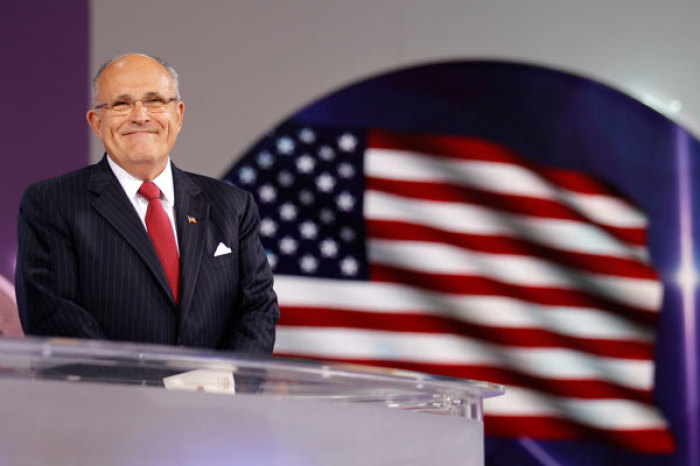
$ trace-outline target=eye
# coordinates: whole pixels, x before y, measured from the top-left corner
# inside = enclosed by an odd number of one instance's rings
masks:
[[[112,108],[116,110],[122,110],[128,108],[132,105],[131,102],[124,100],[115,100],[111,105]]]
[[[146,99],[143,101],[147,104],[154,105],[160,105],[165,103],[165,99],[161,97],[151,97]]]

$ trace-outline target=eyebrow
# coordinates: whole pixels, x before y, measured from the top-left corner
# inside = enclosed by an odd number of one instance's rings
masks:
[[[158,92],[151,91],[144,94],[142,98],[160,97],[164,97]],[[120,95],[111,100],[129,100],[134,98],[129,94],[120,94]]]

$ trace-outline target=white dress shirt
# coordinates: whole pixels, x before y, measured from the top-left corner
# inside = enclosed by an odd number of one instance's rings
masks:
[[[148,205],[148,201],[137,193],[144,181],[135,177],[114,162],[108,154],[107,159],[111,169],[117,178],[140,218],[145,229],[146,225],[145,219]],[[161,202],[170,220],[175,235],[175,241],[179,251],[179,247],[174,211],[175,206],[174,187],[170,160],[169,157],[165,169],[151,182],[156,184],[161,191]]]

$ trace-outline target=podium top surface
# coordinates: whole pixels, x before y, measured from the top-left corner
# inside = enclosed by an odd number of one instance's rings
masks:
[[[57,380],[72,383],[95,383],[160,387],[164,388],[207,392],[264,395],[289,398],[376,404],[386,407],[481,419],[481,409],[474,410],[468,407],[480,406],[483,398],[504,394],[504,387],[492,383],[399,370],[346,364],[257,357],[228,352],[220,352],[151,345],[55,338],[0,338],[0,379]]]

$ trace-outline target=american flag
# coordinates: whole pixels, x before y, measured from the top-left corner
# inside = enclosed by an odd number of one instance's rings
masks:
[[[391,133],[387,131],[316,128],[288,123],[269,135],[236,164],[225,179],[254,193],[261,214],[260,234],[273,270],[282,313],[275,352],[279,356],[379,365],[505,384],[508,394],[485,402],[486,435],[543,439],[596,438],[638,452],[665,453],[675,448],[667,423],[653,402],[655,325],[661,304],[662,286],[648,259],[645,215],[604,183],[587,174],[538,165],[504,147],[485,140],[458,136]]]

